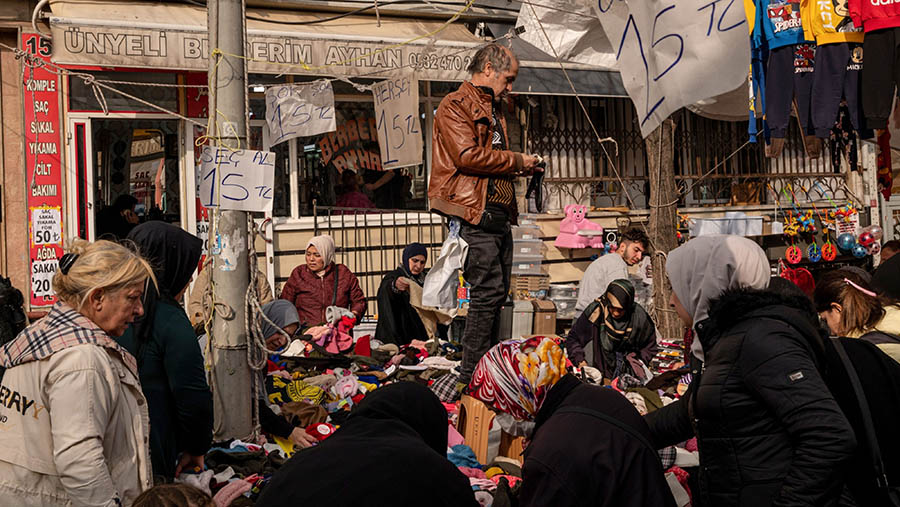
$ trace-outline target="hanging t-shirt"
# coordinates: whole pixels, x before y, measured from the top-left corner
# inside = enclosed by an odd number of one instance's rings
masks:
[[[900,1],[892,0],[847,0],[849,15],[856,26],[862,26],[866,33],[876,30],[891,28],[900,27]]]
[[[770,50],[784,46],[807,42],[804,33],[801,15],[800,0],[756,0],[757,21],[754,28],[753,39],[766,38]]]
[[[856,25],[850,16],[849,5],[849,0],[801,0],[801,14],[805,37],[809,40],[814,40],[819,45],[850,42],[862,44],[864,36],[861,26]]]

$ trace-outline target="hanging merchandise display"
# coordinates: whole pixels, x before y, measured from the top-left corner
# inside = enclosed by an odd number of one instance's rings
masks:
[[[892,0],[847,0],[849,12],[854,24],[863,28],[865,33],[863,45],[868,63],[862,72],[862,94],[863,108],[868,128],[881,130],[886,128],[894,98],[894,89],[900,77],[900,61],[898,57],[897,45],[900,41],[900,3]]]
[[[801,18],[806,39],[815,41],[817,45],[811,104],[813,124],[817,138],[828,139],[838,115],[838,110],[844,98],[848,104],[854,129],[860,129],[861,107],[859,96],[863,54],[862,45],[864,37],[861,25],[855,23],[851,17],[847,0],[820,1],[816,0],[801,0]]]
[[[765,83],[766,109],[766,122],[771,131],[771,143],[766,149],[768,157],[777,157],[781,154],[792,108],[792,101],[796,98],[797,113],[804,134],[813,134],[810,115],[810,104],[815,57],[815,44],[805,38],[799,2],[789,2],[781,0],[755,0],[756,20],[751,38],[753,47],[768,46],[769,52]]]

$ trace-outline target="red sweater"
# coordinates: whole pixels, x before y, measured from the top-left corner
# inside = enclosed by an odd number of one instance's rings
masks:
[[[850,16],[856,27],[862,26],[866,33],[876,30],[889,28],[900,27],[900,0],[849,0],[848,5]]]
[[[347,308],[355,314],[359,323],[366,309],[366,300],[357,278],[345,265],[332,263],[326,269],[324,277],[320,277],[309,269],[305,264],[296,267],[282,289],[281,298],[293,303],[298,311],[301,323],[308,325],[317,325],[325,322],[325,309],[332,304],[334,293],[334,273],[338,271],[338,284],[336,306]]]

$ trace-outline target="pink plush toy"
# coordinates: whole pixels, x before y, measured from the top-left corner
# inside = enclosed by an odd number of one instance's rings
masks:
[[[555,241],[555,246],[562,248],[603,248],[603,228],[599,225],[591,221],[586,218],[587,210],[587,206],[582,205],[570,204],[565,207],[566,218],[563,219],[560,225],[560,232]],[[579,234],[579,231],[591,231],[591,234]]]

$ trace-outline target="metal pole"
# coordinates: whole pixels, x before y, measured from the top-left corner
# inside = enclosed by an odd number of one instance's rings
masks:
[[[248,337],[245,328],[245,296],[249,282],[247,213],[240,211],[219,211],[215,234],[209,238],[214,259],[212,278],[216,303],[223,303],[232,311],[220,311],[219,306],[215,308],[212,332],[213,336],[214,392],[215,439],[244,438],[252,433],[251,372],[247,357]],[[209,133],[214,146],[247,149],[245,98],[247,87],[244,68],[246,60],[231,55],[243,56],[245,52],[243,21],[243,8],[241,0],[208,0],[208,21],[210,56],[210,83],[214,88],[209,112],[213,131]]]

